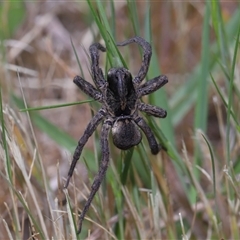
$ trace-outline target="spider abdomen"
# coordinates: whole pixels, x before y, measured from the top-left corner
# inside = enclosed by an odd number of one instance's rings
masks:
[[[134,146],[139,144],[142,138],[141,133],[138,127],[134,122],[129,119],[122,119],[115,122],[112,128],[112,133],[113,141],[114,145],[120,149],[125,150],[126,150]]]

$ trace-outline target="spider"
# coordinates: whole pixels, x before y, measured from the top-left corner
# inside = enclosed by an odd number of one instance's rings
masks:
[[[151,129],[142,117],[138,114],[139,110],[155,117],[164,118],[167,116],[167,112],[161,108],[144,103],[139,100],[142,96],[150,94],[164,86],[168,81],[167,76],[161,75],[141,84],[148,71],[150,61],[152,52],[150,44],[141,37],[137,36],[117,44],[117,46],[125,46],[134,42],[141,46],[143,50],[143,58],[140,70],[133,79],[128,69],[121,67],[111,68],[107,74],[107,80],[105,80],[102,70],[99,66],[99,50],[105,53],[106,49],[99,43],[92,44],[89,49],[91,61],[91,72],[96,88],[78,75],[72,80],[83,92],[102,104],[102,106],[88,124],[86,129],[83,135],[80,139],[73,155],[73,159],[69,170],[67,179],[64,188],[67,188],[77,162],[79,159],[84,146],[99,124],[104,120],[101,131],[100,144],[101,144],[102,156],[98,172],[91,187],[91,192],[79,217],[78,234],[81,232],[82,225],[85,215],[89,208],[93,199],[101,184],[106,173],[109,163],[109,149],[108,138],[111,130],[114,145],[119,149],[126,150],[139,144],[142,138],[140,128],[146,136],[152,153],[156,155],[162,148],[157,142]]]

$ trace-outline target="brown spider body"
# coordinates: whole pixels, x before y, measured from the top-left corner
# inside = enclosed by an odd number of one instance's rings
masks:
[[[73,159],[68,173],[68,177],[65,186],[67,188],[77,162],[80,156],[84,146],[99,124],[104,120],[101,132],[101,136],[100,140],[102,152],[102,158],[99,169],[91,188],[91,192],[79,218],[79,222],[78,233],[80,233],[83,220],[87,211],[89,208],[94,196],[98,190],[106,173],[109,162],[109,154],[108,137],[111,130],[112,132],[113,142],[115,146],[122,150],[126,150],[139,144],[142,138],[141,131],[146,135],[152,154],[156,154],[161,150],[161,146],[157,142],[152,131],[143,118],[139,114],[139,110],[156,117],[165,118],[167,114],[162,108],[143,103],[139,100],[142,96],[147,95],[159,89],[168,82],[167,76],[162,75],[154,78],[143,84],[141,84],[147,73],[151,56],[151,45],[140,37],[135,37],[117,44],[119,46],[124,46],[134,42],[138,43],[143,49],[143,61],[140,69],[137,75],[133,79],[130,72],[125,68],[120,67],[110,69],[107,75],[107,80],[104,79],[102,70],[99,66],[99,50],[105,52],[106,50],[101,44],[97,43],[92,44],[89,49],[92,65],[91,64],[92,76],[96,87],[95,87],[77,75],[73,81],[81,90],[94,99],[102,103],[102,107],[91,120],[79,141],[73,156]]]
[[[130,73],[127,69],[123,68],[113,68],[109,70],[107,77],[108,86],[107,88],[106,101],[108,106],[109,112],[113,112],[113,116],[115,117],[122,116],[127,116],[132,115],[136,108],[137,95],[134,86],[133,87],[132,77]]]

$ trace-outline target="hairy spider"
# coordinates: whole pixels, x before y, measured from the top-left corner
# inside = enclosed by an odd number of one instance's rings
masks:
[[[157,142],[152,131],[143,118],[139,116],[138,111],[142,111],[150,115],[161,118],[166,118],[167,112],[161,108],[144,103],[139,100],[143,96],[152,93],[160,88],[168,82],[167,76],[162,75],[154,78],[143,84],[141,84],[146,75],[148,70],[152,52],[150,44],[140,37],[137,36],[123,42],[117,44],[117,46],[124,46],[134,42],[140,45],[143,49],[143,58],[140,70],[134,79],[128,69],[121,67],[111,68],[108,72],[106,81],[104,78],[102,70],[99,66],[99,50],[105,53],[106,49],[99,43],[95,43],[90,46],[89,50],[92,64],[91,68],[93,80],[96,86],[96,88],[78,75],[72,80],[82,91],[94,99],[102,103],[102,107],[90,121],[83,135],[80,139],[74,153],[73,158],[68,174],[67,180],[64,188],[67,188],[77,162],[79,159],[84,146],[89,138],[93,133],[102,120],[104,120],[102,127],[100,140],[102,153],[102,158],[100,164],[99,170],[92,185],[90,195],[87,200],[79,218],[78,233],[80,233],[84,217],[89,208],[92,201],[102,182],[107,170],[109,163],[109,149],[108,138],[111,129],[114,146],[120,149],[125,150],[139,144],[142,138],[140,128],[146,136],[152,153],[157,154],[162,148]]]

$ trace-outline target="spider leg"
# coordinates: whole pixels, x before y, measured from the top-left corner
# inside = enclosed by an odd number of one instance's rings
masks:
[[[91,64],[92,75],[94,82],[98,89],[103,89],[105,85],[106,86],[107,83],[105,79],[104,78],[102,70],[99,66],[99,50],[103,52],[107,51],[106,50],[105,46],[104,48],[100,43],[95,43],[91,45],[89,49],[92,65]]]
[[[139,110],[144,112],[155,117],[164,118],[167,116],[167,112],[163,109],[159,107],[154,106],[149,104],[147,104],[140,102],[138,106],[138,108]]]
[[[156,91],[166,84],[168,82],[168,78],[164,75],[160,75],[160,76],[154,78],[150,80],[149,80],[138,88],[138,96],[139,98],[145,95],[147,95],[153,93],[155,91]]]
[[[110,130],[112,126],[112,122],[109,120],[105,120],[102,127],[101,135],[101,139],[102,159],[100,165],[99,170],[97,174],[91,187],[91,192],[89,197],[88,198],[87,202],[86,202],[84,207],[79,218],[78,230],[78,234],[81,232],[82,224],[83,221],[86,213],[88,210],[94,197],[100,186],[104,178],[108,167],[109,161],[109,152],[108,137]]]
[[[134,42],[140,45],[143,49],[143,58],[141,67],[137,75],[133,80],[134,84],[139,85],[145,77],[147,73],[149,66],[150,61],[152,53],[151,45],[146,41],[142,38],[138,36],[136,36],[132,38],[117,44],[117,46],[125,46],[129,44]]]
[[[83,92],[91,97],[96,100],[101,102],[103,97],[101,92],[100,92],[91,84],[79,76],[75,76],[73,80],[73,81]]]
[[[84,146],[90,137],[96,129],[99,124],[104,117],[105,115],[105,113],[103,109],[100,109],[97,113],[91,120],[88,125],[83,135],[80,139],[73,155],[73,159],[69,170],[67,180],[65,184],[64,188],[67,188],[69,184],[69,182],[73,174],[74,169],[78,160],[79,160],[81,154]]]
[[[158,144],[154,135],[151,129],[147,124],[143,118],[139,116],[135,119],[134,120],[138,126],[139,126],[146,136],[151,150],[152,154],[156,155],[161,149],[162,148],[161,145]]]

